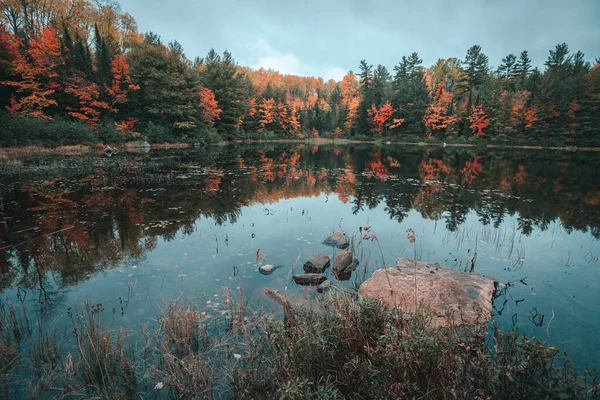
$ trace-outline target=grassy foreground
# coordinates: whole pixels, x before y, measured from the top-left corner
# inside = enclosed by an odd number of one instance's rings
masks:
[[[190,303],[170,301],[153,323],[135,328],[115,328],[103,321],[111,320],[111,312],[103,309],[102,305],[86,305],[83,310],[68,309],[73,328],[62,338],[56,332],[39,331],[39,315],[31,316],[18,305],[2,301],[0,312],[0,398],[178,398],[325,399],[470,398],[481,399],[600,398],[599,381],[594,370],[580,371],[570,366],[569,361],[554,348],[510,330],[495,329],[488,337],[464,334],[451,327],[434,330],[427,328],[427,314],[424,310],[414,316],[384,309],[375,301],[358,301],[349,294],[328,295],[315,307],[296,309],[285,307],[281,314],[251,309],[240,294],[233,296],[225,289],[226,310],[212,314]]]

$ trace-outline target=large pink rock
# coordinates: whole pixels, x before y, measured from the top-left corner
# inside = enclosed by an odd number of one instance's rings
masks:
[[[430,310],[432,315],[431,326],[436,327],[443,326],[447,324],[460,325],[479,325],[490,320],[492,313],[492,301],[496,288],[497,283],[492,279],[484,276],[459,271],[424,262],[416,261],[416,292],[415,288],[415,260],[400,258],[397,261],[397,269],[382,269],[375,271],[373,275],[359,287],[359,293],[362,297],[377,299],[385,305],[391,308],[396,307],[405,312],[414,313],[418,305],[422,302],[425,307]]]

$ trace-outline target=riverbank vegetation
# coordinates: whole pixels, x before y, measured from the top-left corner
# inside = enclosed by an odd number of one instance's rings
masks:
[[[224,288],[226,309],[218,311],[191,302],[173,301],[164,305],[164,311],[155,321],[136,328],[112,325],[117,311],[104,310],[103,306],[86,304],[83,310],[67,309],[73,329],[63,334],[55,331],[38,331],[39,315],[28,314],[21,305],[2,302],[0,325],[0,387],[4,396],[103,398],[132,398],[137,396],[157,398],[247,398],[323,399],[360,398],[484,398],[495,399],[540,398],[600,398],[600,388],[595,371],[574,369],[567,358],[556,349],[511,330],[505,331],[494,327],[487,340],[481,335],[467,335],[450,326],[435,330],[428,328],[428,315],[424,308],[414,316],[383,308],[375,301],[358,301],[348,293],[330,294],[308,308],[284,307],[283,312],[257,310],[247,305],[241,293],[232,295]]]
[[[135,20],[113,1],[0,2],[0,125],[0,146],[31,145],[51,146],[76,144],[115,143],[146,139],[153,143],[188,141],[208,143],[238,139],[282,139],[312,137],[393,138],[406,141],[433,140],[462,143],[513,143],[592,146],[598,145],[597,128],[600,124],[600,67],[597,60],[590,64],[582,52],[574,52],[564,43],[551,50],[542,70],[535,68],[526,50],[515,49],[493,68],[480,45],[471,46],[462,58],[441,59],[427,68],[417,53],[399,57],[399,62],[391,71],[381,65],[374,67],[363,59],[356,73],[350,72],[339,82],[319,78],[284,75],[272,70],[255,70],[238,65],[230,52],[220,54],[213,50],[203,57],[189,59],[178,42],[165,43],[154,33],[139,34]]]

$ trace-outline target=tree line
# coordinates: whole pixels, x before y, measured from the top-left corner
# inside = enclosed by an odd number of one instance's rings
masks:
[[[478,44],[469,48],[463,58],[439,59],[432,67],[425,67],[417,52],[404,56],[391,72],[383,65],[374,66],[362,60],[356,74],[351,71],[339,81],[284,75],[272,70],[246,68],[238,64],[229,52],[218,53],[212,49],[206,56],[189,60],[177,41],[166,44],[154,33],[140,34],[134,19],[111,0],[0,1],[0,120],[5,127],[0,137],[0,145],[17,145],[27,143],[72,144],[80,142],[114,143],[143,139],[155,142],[232,140],[246,138],[300,138],[321,136],[371,138],[437,138],[448,141],[516,140],[531,141],[551,140],[562,143],[595,144],[600,118],[600,64],[598,58],[593,66],[580,51],[573,53],[564,42],[550,51],[542,72],[533,66],[527,51],[507,55],[497,68],[491,68],[488,58]]]

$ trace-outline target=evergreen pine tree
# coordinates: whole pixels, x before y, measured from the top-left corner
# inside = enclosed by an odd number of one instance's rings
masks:
[[[518,60],[515,64],[513,71],[514,80],[515,78],[523,89],[525,87],[526,81],[531,71],[531,61],[528,54],[527,50],[522,51]]]

